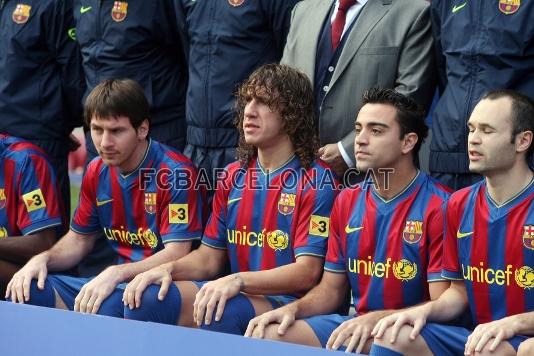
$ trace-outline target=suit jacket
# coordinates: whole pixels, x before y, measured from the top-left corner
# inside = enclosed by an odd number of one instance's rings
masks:
[[[368,89],[373,87],[392,88],[414,99],[428,110],[434,93],[436,80],[428,2],[423,0],[370,0],[363,8],[346,40],[323,101],[319,103],[320,111],[318,130],[321,144],[341,142],[348,155],[353,158],[354,146],[354,123],[361,104],[362,95]],[[334,0],[306,0],[297,4],[293,10],[291,26],[281,62],[297,68],[307,74],[313,83],[315,67],[317,46],[323,25]]]

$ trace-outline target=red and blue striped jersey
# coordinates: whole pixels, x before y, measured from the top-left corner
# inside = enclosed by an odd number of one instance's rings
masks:
[[[304,169],[295,156],[286,165],[269,174],[265,174],[255,158],[244,170],[236,161],[227,167],[227,177],[220,182],[213,203],[213,211],[203,235],[202,243],[214,248],[227,250],[232,273],[248,271],[258,271],[271,269],[295,262],[296,257],[306,255],[324,257],[326,252],[330,212],[337,192],[338,184],[332,173],[322,161],[315,161],[309,169]]]
[[[169,147],[150,139],[149,147],[141,164],[136,170],[127,175],[120,174],[117,167],[106,166],[100,157],[95,158],[88,166],[82,181],[79,204],[75,212],[71,225],[73,231],[83,234],[91,234],[103,231],[106,238],[118,255],[118,264],[143,260],[162,249],[164,244],[171,242],[199,239],[202,233],[202,192],[195,189],[197,174],[196,169],[186,157]]]
[[[420,171],[407,188],[390,200],[386,201],[377,194],[371,182],[367,181],[355,188],[344,190],[336,200],[331,214],[331,229],[325,266],[326,271],[347,274],[351,288],[356,314],[362,314],[369,311],[389,309],[398,309],[419,303],[429,299],[428,283],[441,280],[441,261],[445,203],[449,194],[448,189]]]
[[[469,307],[473,320],[476,324],[489,322],[511,315],[534,311],[534,187],[532,183],[507,203],[499,206],[488,195],[485,180],[452,194],[447,207],[443,265],[443,276],[449,279],[465,281]]]
[[[46,154],[38,147],[30,143],[8,135],[0,134],[0,237],[27,235],[37,231],[56,226],[59,234],[66,219],[62,214],[60,194],[53,169],[49,162]]]

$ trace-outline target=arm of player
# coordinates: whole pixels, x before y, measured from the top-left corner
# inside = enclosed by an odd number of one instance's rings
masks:
[[[129,280],[141,273],[168,262],[179,259],[187,254],[191,248],[191,241],[185,241],[183,242],[172,242],[165,244],[165,248],[159,251],[153,255],[137,262],[130,263],[111,266],[102,271],[99,275],[83,286],[79,293],[75,299],[74,310],[84,313],[97,313],[103,301],[114,291],[118,284]]]
[[[43,290],[46,277],[49,271],[62,271],[73,267],[80,262],[83,257],[92,249],[97,234],[82,234],[69,230],[65,236],[60,240],[50,249],[31,258],[26,265],[21,268],[13,277],[7,286],[6,295],[6,299],[10,298],[14,302],[23,303],[29,300],[30,296],[30,284],[33,279],[37,279],[37,287]]]
[[[2,259],[17,264],[24,264],[32,257],[52,247],[56,239],[56,233],[55,228],[48,228],[23,236],[11,236],[0,240],[0,259]]]
[[[303,297],[283,307],[268,312],[256,317],[250,321],[244,336],[251,337],[263,338],[265,327],[272,323],[276,323],[280,324],[278,331],[279,335],[284,335],[287,329],[298,319],[316,315],[333,313],[341,304],[346,296],[348,285],[348,281],[346,273],[336,273],[325,271],[320,283],[311,290]]]
[[[352,352],[354,349],[356,353],[368,353],[372,339],[372,331],[380,320],[399,311],[400,310],[382,310],[368,313],[343,322],[331,335],[326,345],[327,349],[332,349],[336,350],[342,345],[346,344],[346,352]],[[431,300],[437,299],[451,284],[447,281],[434,282],[429,284],[429,289]]]
[[[159,301],[164,299],[173,280],[203,280],[215,278],[216,276],[220,275],[227,260],[226,250],[213,248],[203,244],[197,249],[175,261],[166,263],[139,274],[129,283],[124,292],[123,297],[123,302],[131,309],[141,307],[141,295],[147,287],[152,284],[157,284],[162,285],[158,294]]]
[[[296,262],[268,270],[249,272],[242,272],[234,274],[206,283],[199,291],[196,296],[194,304],[194,319],[199,327],[203,322],[208,325],[210,324],[216,307],[215,321],[219,321],[223,314],[225,305],[227,300],[232,298],[240,292],[262,295],[295,294],[306,292],[316,285],[321,275],[323,264],[323,259],[311,256],[301,256],[296,258]]]
[[[467,296],[464,283],[463,281],[452,281],[451,286],[437,299],[412,308],[407,309],[384,318],[378,322],[373,330],[372,335],[377,338],[381,338],[387,328],[392,327],[392,334],[390,342],[394,343],[401,327],[406,324],[413,326],[413,330],[410,335],[410,339],[414,340],[428,320],[436,322],[444,322],[449,321],[459,316],[468,306]]]
[[[473,333],[469,336],[465,346],[465,355],[471,355],[481,352],[488,343],[490,343],[489,351],[494,352],[502,341],[504,341],[517,335],[534,335],[534,312],[528,312],[507,317],[484,324],[480,324],[474,329]]]

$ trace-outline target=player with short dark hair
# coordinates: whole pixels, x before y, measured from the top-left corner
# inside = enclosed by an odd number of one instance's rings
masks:
[[[201,192],[194,189],[196,170],[188,159],[173,149],[148,138],[149,122],[148,112],[149,105],[141,87],[133,80],[106,80],[97,86],[86,99],[86,119],[90,124],[91,134],[100,156],[91,161],[83,178],[79,204],[74,215],[70,230],[54,247],[32,258],[13,278],[9,284],[6,297],[15,302],[66,308],[77,311],[123,317],[123,311],[121,283],[131,280],[136,274],[185,255],[190,251],[191,240],[200,238],[202,230],[202,201]],[[106,269],[94,278],[78,278],[47,273],[67,270],[75,265],[92,249],[95,239],[103,232],[117,255],[117,264]]]
[[[63,211],[59,188],[56,183],[56,177],[46,154],[41,148],[21,139],[0,133],[0,293],[5,294],[5,288],[15,272],[33,256],[51,247],[54,243],[66,224],[66,217],[62,215]]]
[[[468,139],[469,167],[471,172],[481,174],[486,179],[452,194],[447,206],[443,266],[443,277],[452,280],[451,287],[436,300],[383,319],[375,329],[375,346],[377,355],[391,355],[416,353],[420,355],[432,354],[478,354],[515,355],[520,344],[532,330],[524,320],[530,311],[530,319],[534,310],[534,173],[528,165],[533,146],[534,126],[534,101],[523,95],[505,89],[488,93],[475,107],[467,123],[469,131]],[[466,310],[470,311],[475,330],[439,324],[452,320]]]
[[[228,165],[226,178],[220,181],[213,203],[213,212],[204,233],[201,247],[183,258],[139,275],[128,286],[124,294],[124,302],[132,309],[124,315],[130,319],[155,321],[188,326],[196,325],[206,329],[242,335],[245,331],[248,321],[258,314],[285,304],[303,294],[315,285],[320,277],[326,250],[330,211],[336,194],[337,182],[325,164],[315,159],[318,145],[314,125],[313,94],[309,80],[305,75],[287,66],[273,64],[263,66],[256,70],[241,87],[238,94],[239,162]],[[189,282],[216,279],[229,259],[231,275],[208,282]]]
[[[427,131],[424,121],[424,114],[414,101],[390,89],[371,89],[364,94],[362,107],[356,120],[355,154],[358,170],[368,173],[370,178],[357,187],[343,190],[335,202],[330,219],[331,227],[324,274],[320,284],[299,300],[286,306],[255,318],[250,322],[246,335],[335,349],[346,347],[346,351],[369,352],[372,340],[371,331],[380,318],[402,308],[437,298],[449,284],[440,276],[444,210],[444,204],[448,196],[448,190],[416,168],[414,158]],[[355,317],[336,314],[322,315],[336,312],[343,300],[350,284],[356,311]]]

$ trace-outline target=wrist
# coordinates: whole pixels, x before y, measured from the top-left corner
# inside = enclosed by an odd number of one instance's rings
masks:
[[[243,278],[240,273],[237,273],[233,275],[236,282],[239,286],[239,291],[243,291],[245,287],[245,283]]]
[[[118,284],[127,279],[128,279],[128,277],[124,275],[124,271],[122,267],[122,265],[112,265],[114,266],[109,266],[105,271],[113,277],[113,279],[114,283]]]

